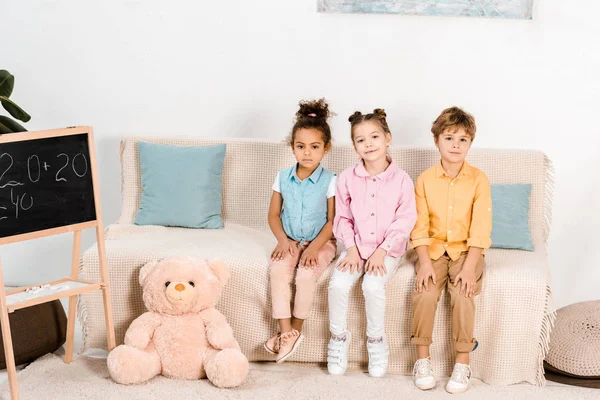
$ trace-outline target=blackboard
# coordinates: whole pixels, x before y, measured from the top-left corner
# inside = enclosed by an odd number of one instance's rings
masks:
[[[0,143],[0,238],[33,232],[96,220],[96,216],[90,154],[87,133],[83,133],[4,143]]]

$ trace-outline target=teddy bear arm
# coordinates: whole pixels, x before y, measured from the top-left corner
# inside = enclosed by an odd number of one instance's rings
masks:
[[[240,349],[239,345],[233,334],[233,332],[224,315],[215,309],[206,310],[203,314],[206,329],[207,339],[212,346],[218,349],[224,349],[229,348]]]
[[[125,344],[142,350],[146,348],[150,342],[150,341],[159,322],[151,312],[146,312],[132,322],[126,333],[124,341]]]

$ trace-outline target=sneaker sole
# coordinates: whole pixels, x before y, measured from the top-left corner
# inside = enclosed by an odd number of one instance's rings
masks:
[[[275,362],[278,363],[282,363],[288,358],[295,353],[296,350],[303,340],[304,335],[300,336],[299,336],[295,343],[290,352]]]
[[[265,350],[269,353],[274,355],[278,354],[278,353],[269,348],[265,342],[263,345],[263,346]]]
[[[346,371],[345,369],[343,372],[333,372],[328,369],[328,371],[329,375],[334,376],[344,376]]]
[[[383,378],[387,375],[387,371],[382,374],[377,374],[369,372],[368,373],[369,376],[373,378]]]
[[[446,386],[446,391],[451,394],[460,394],[466,392],[468,390],[468,386],[462,389],[448,389]]]
[[[434,381],[433,383],[426,385],[417,385],[415,382],[415,385],[418,389],[423,390],[429,390],[435,387],[436,386],[436,382]]]

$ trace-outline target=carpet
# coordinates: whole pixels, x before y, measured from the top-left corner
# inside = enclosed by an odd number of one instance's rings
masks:
[[[427,392],[421,392],[413,386],[411,377],[394,375],[381,379],[369,378],[365,372],[353,371],[342,377],[328,376],[326,369],[315,367],[303,367],[293,363],[278,365],[273,363],[252,365],[248,380],[239,388],[223,390],[212,386],[207,380],[195,381],[177,381],[158,376],[146,384],[135,386],[125,386],[114,383],[109,376],[105,359],[80,356],[71,364],[64,364],[61,357],[49,353],[17,373],[22,400],[39,399],[141,400],[156,399],[243,399],[269,400],[274,399],[321,399],[325,400],[348,399],[412,399],[451,398],[444,390],[445,378],[439,378],[437,387]],[[521,399],[525,400],[540,399],[574,399],[583,400],[600,399],[600,390],[566,386],[555,384],[544,387],[537,387],[527,384],[508,386],[490,386],[474,379],[470,391],[454,398],[467,399]],[[2,399],[10,399],[7,382],[0,387]]]

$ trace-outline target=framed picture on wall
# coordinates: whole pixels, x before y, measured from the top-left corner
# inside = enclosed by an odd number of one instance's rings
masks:
[[[443,16],[455,16],[501,18],[523,19],[531,20],[533,0],[318,0],[318,12],[333,13],[376,13]]]

